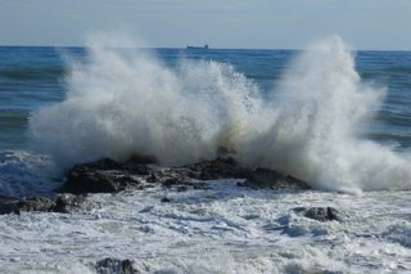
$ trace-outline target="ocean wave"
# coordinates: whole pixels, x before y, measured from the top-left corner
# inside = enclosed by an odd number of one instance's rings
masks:
[[[339,37],[331,37],[314,45],[294,58],[272,95],[263,95],[255,83],[229,65],[210,61],[182,61],[174,71],[170,69],[155,58],[145,53],[125,56],[113,49],[94,44],[89,50],[90,57],[87,63],[72,65],[73,72],[67,79],[68,93],[65,101],[42,109],[32,115],[30,122],[31,132],[43,152],[48,153],[64,168],[76,163],[109,156],[120,161],[135,153],[155,155],[163,164],[177,165],[215,157],[221,145],[237,152],[234,156],[246,165],[274,168],[308,181],[313,187],[330,190],[350,191],[411,188],[410,161],[395,152],[390,148],[363,138],[363,127],[381,106],[385,93],[385,88],[378,88],[363,81],[355,69],[354,59],[351,52]]]
[[[48,195],[52,193],[55,188],[60,184],[56,181],[53,181],[52,177],[56,175],[53,161],[47,155],[37,154],[19,150],[4,150],[0,152],[0,195],[16,197],[30,197],[38,195]]]

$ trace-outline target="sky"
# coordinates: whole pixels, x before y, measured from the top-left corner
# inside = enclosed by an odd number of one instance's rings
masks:
[[[188,44],[199,45],[207,43],[214,48],[262,48],[273,49],[304,48],[308,43],[330,35],[338,34],[355,49],[404,50],[411,50],[411,0],[233,0],[55,0],[0,0],[0,45],[65,46],[82,46],[90,35],[103,32],[112,33],[120,32],[146,41],[148,46],[157,47],[184,47]]]

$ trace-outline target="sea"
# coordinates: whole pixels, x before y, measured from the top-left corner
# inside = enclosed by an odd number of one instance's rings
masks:
[[[76,163],[107,157],[122,160],[135,153],[153,154],[165,165],[178,165],[214,157],[220,145],[231,146],[238,154],[238,160],[246,165],[269,167],[291,174],[310,183],[313,191],[266,191],[238,188],[233,180],[209,181],[209,190],[192,190],[182,193],[171,193],[159,188],[121,195],[96,194],[89,196],[97,206],[94,210],[69,214],[47,213],[28,213],[0,216],[0,273],[95,273],[91,263],[106,257],[131,258],[143,273],[411,273],[411,51],[359,51],[351,49],[338,37],[315,43],[310,50],[198,49],[171,48],[117,49],[102,47],[0,47],[0,195],[22,198],[39,195],[52,196],[63,180],[64,170]],[[320,222],[296,215],[291,209],[300,206],[332,206],[341,212],[344,221]],[[165,204],[158,201],[165,195],[174,202]]]

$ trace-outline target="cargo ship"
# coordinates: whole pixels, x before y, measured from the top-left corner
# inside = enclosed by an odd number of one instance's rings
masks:
[[[205,46],[193,46],[187,45],[186,49],[209,49],[209,48],[208,44],[203,45]]]

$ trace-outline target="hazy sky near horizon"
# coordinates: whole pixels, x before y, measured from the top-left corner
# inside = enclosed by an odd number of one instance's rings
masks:
[[[97,32],[120,32],[139,37],[147,41],[149,46],[158,47],[183,47],[187,44],[202,44],[207,43],[216,48],[302,48],[310,42],[328,35],[338,34],[356,49],[400,49],[411,50],[411,0],[285,0],[281,1],[271,0],[165,0],[0,0],[0,45],[83,45],[86,37]]]

